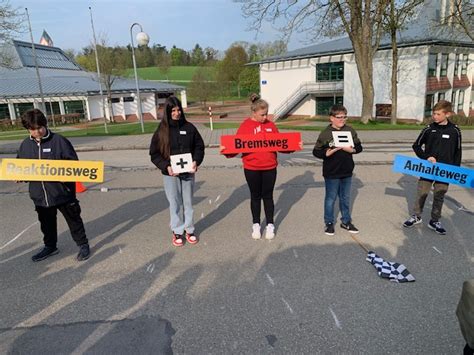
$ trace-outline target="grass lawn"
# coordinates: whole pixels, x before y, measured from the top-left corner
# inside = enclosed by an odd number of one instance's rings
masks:
[[[141,134],[141,125],[137,122],[132,123],[122,123],[108,124],[108,136],[129,135],[134,135]],[[84,129],[70,130],[63,131],[63,130],[57,132],[66,137],[82,137],[107,136],[103,125],[94,124]],[[26,138],[28,134],[26,130],[18,130],[12,131],[0,132],[0,140],[18,140]],[[158,122],[144,122],[145,133],[153,133],[156,129],[158,125]],[[52,129],[53,132],[57,130]]]
[[[160,71],[158,67],[137,68],[138,75],[141,79],[148,80],[168,80],[174,82],[188,82],[192,80],[192,78],[198,67],[196,66],[172,66],[167,74],[165,75]],[[133,69],[128,69],[124,76],[133,77],[134,75]],[[215,69],[212,67],[204,67],[211,72]]]

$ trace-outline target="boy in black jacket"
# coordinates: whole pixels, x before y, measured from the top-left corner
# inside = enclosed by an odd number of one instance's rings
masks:
[[[363,148],[355,130],[351,127],[345,124],[347,119],[347,109],[342,105],[333,105],[330,110],[330,120],[331,124],[321,132],[313,150],[313,155],[318,158],[323,159],[323,175],[325,182],[324,218],[325,226],[325,234],[330,235],[334,235],[334,204],[338,196],[341,214],[341,227],[351,233],[359,233],[358,229],[352,224],[350,210],[350,193],[352,177],[354,166],[353,155],[361,152]],[[332,132],[335,131],[347,131],[351,132],[354,144],[354,147],[335,147]]]
[[[433,122],[422,130],[412,147],[417,156],[421,159],[425,159],[433,163],[437,162],[459,166],[461,162],[461,132],[457,125],[451,123],[448,119],[452,111],[452,106],[450,102],[441,99],[434,107],[432,117]],[[431,219],[428,224],[429,228],[442,235],[446,234],[446,230],[444,229],[439,221],[444,200],[449,184],[441,182],[420,178],[418,182],[416,197],[412,216],[402,224],[405,227],[411,227],[422,222],[421,216],[426,199],[433,186],[433,203],[431,213]]]
[[[82,261],[88,259],[90,255],[90,250],[81,215],[81,208],[76,198],[75,183],[39,181],[30,181],[29,186],[30,196],[34,203],[42,231],[44,235],[43,241],[45,245],[43,249],[31,257],[34,262],[40,261],[58,253],[57,244],[57,210],[61,212],[65,218],[73,238],[79,248],[77,260]],[[18,151],[17,158],[28,159],[73,160],[79,160],[71,143],[65,138],[50,131],[47,127],[47,119],[39,109],[33,109],[24,113],[22,117],[22,125],[29,131],[30,136],[23,141]]]

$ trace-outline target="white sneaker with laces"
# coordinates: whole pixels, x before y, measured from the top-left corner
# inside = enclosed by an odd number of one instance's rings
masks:
[[[265,238],[268,240],[272,240],[275,236],[275,231],[274,233],[275,228],[274,224],[267,224],[265,232]]]
[[[252,227],[252,238],[256,240],[259,239],[261,239],[261,235],[260,224],[258,223],[254,223]]]

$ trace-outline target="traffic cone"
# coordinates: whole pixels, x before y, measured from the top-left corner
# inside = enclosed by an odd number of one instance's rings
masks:
[[[82,193],[86,191],[88,189],[80,182],[76,182],[76,193]]]

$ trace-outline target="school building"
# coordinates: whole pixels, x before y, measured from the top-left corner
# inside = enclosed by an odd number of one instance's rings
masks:
[[[434,0],[425,2],[416,19],[398,34],[399,62],[398,91],[398,106],[397,115],[400,120],[421,121],[431,114],[433,106],[438,100],[445,99],[453,103],[454,111],[461,115],[474,116],[474,91],[472,87],[474,76],[474,43],[459,29],[454,29],[438,24],[448,22],[447,14],[451,5],[450,0]],[[348,110],[348,116],[361,117],[362,93],[352,45],[348,37],[339,39],[288,52],[283,55],[269,58],[257,63],[260,68],[260,87],[262,97],[268,101],[270,106],[270,113],[274,115],[274,119],[279,119],[294,115],[311,116],[328,114],[328,109],[335,103],[343,103]],[[389,36],[385,36],[382,40],[373,62],[373,79],[375,95],[374,99],[373,116],[390,117],[391,104],[391,70],[392,54]]]
[[[71,59],[59,48],[35,44],[35,49],[42,90],[46,108],[47,116],[53,114],[57,117],[79,116],[91,120],[102,118],[106,116],[109,121],[113,115],[114,120],[136,120],[138,116],[138,111],[135,80],[118,77],[113,81],[110,102],[106,99],[107,92],[105,87],[102,83],[103,98],[100,94],[98,77],[96,73],[86,71]],[[15,41],[5,44],[1,50],[8,59],[8,67],[0,67],[0,121],[5,120],[15,121],[28,109],[41,108],[42,103],[31,42]],[[157,109],[169,95],[180,94],[185,108],[186,106],[186,93],[183,87],[165,83],[139,80],[141,106],[144,119],[157,119]]]

